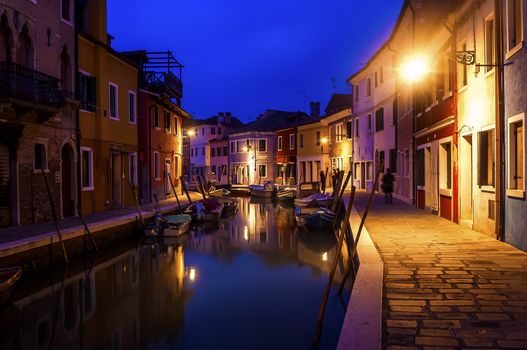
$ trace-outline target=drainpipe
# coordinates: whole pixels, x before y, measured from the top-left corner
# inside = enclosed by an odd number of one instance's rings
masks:
[[[505,179],[504,172],[504,131],[503,82],[504,78],[502,35],[503,30],[502,25],[502,4],[501,0],[494,0],[496,27],[495,35],[496,55],[496,59],[495,100],[495,128],[496,132],[495,139],[496,158],[495,201],[496,207],[495,228],[495,232],[497,240],[504,240],[504,234],[503,230],[504,224],[504,186]]]
[[[417,179],[416,154],[416,140],[415,136],[416,124],[416,116],[415,109],[416,105],[414,89],[414,85],[412,83],[411,87],[412,91],[412,134],[412,171],[413,175],[412,188],[412,203],[415,207],[417,204],[417,193],[416,189],[417,187],[416,183]],[[415,28],[416,24],[415,15],[415,10],[411,2],[412,1],[408,1],[408,6],[412,13],[412,51],[416,50],[415,49]]]
[[[81,169],[80,165],[82,161],[81,156],[81,142],[80,119],[80,104],[75,108],[76,140],[76,147],[77,159],[76,170],[77,209],[74,209],[78,216],[78,211],[82,212],[82,200]],[[74,87],[75,95],[75,99],[78,99],[80,93],[78,85],[78,73],[79,69],[78,56],[79,46],[78,48],[79,23],[75,18],[74,27],[74,72],[75,82]],[[78,7],[75,12],[75,16],[77,15]]]
[[[158,103],[153,103],[149,108],[148,113],[147,126],[148,124],[147,131],[148,129],[147,135],[148,141],[147,158],[146,156],[148,163],[148,171],[149,177],[148,181],[149,195],[149,203],[153,202],[152,201],[152,166],[151,161],[152,145],[151,147],[152,139],[152,131],[153,133],[151,122],[152,111],[154,107],[158,106]],[[158,121],[159,119],[159,112],[158,114]]]

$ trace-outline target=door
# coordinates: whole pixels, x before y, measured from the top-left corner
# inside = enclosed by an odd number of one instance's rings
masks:
[[[361,189],[365,189],[366,187],[366,175],[365,162],[361,162],[361,172],[360,183],[360,187]]]
[[[0,144],[0,227],[5,227],[10,226],[11,222],[10,199],[11,201],[10,188],[10,166],[9,151],[8,147],[1,143]]]
[[[170,181],[169,174],[172,175],[171,170],[171,163],[170,159],[165,159],[165,167],[164,171],[165,179],[165,197],[170,195],[171,193],[171,186]]]
[[[438,145],[436,141],[433,144],[425,148],[425,209],[437,215],[439,209],[438,186]]]
[[[75,207],[75,165],[73,149],[71,145],[66,144],[62,147],[61,156],[61,173],[62,209],[62,217],[69,217],[75,215],[74,205]]]
[[[472,134],[461,136],[459,147],[459,161],[458,165],[459,173],[459,209],[460,223],[472,228],[473,220],[473,175],[472,168],[473,161]]]
[[[121,207],[122,205],[121,195],[122,191],[122,176],[121,155],[119,152],[111,152],[111,168],[112,202],[114,207]]]

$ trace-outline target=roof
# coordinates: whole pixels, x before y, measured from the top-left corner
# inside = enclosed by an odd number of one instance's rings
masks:
[[[353,104],[353,101],[352,94],[333,94],[325,109],[325,113],[328,114],[332,114],[343,110],[346,109],[352,108]]]
[[[185,127],[191,126],[208,125],[218,125],[219,116],[215,115],[217,116],[213,116],[206,119],[193,119],[185,123]],[[230,117],[230,121],[231,122],[227,123],[224,121],[219,123],[219,124],[232,128],[239,128],[245,125],[238,118],[231,116]]]
[[[263,113],[254,121],[247,124],[235,132],[236,133],[255,131],[273,131],[298,126],[313,119],[305,113],[300,111],[296,112],[291,112],[268,109]]]

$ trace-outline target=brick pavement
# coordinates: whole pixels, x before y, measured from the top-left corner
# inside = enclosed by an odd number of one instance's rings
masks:
[[[383,348],[391,350],[414,349],[527,349],[527,254],[509,245],[446,220],[424,212],[397,200],[391,205],[387,205],[379,194],[375,199],[366,222],[366,226],[384,262],[383,303]],[[362,214],[367,202],[367,193],[357,193],[356,204],[358,211]]]

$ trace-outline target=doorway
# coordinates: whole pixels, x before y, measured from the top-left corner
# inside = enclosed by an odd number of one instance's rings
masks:
[[[122,206],[121,194],[122,192],[122,163],[121,156],[120,152],[111,152],[111,171],[112,203],[114,208],[118,208]]]
[[[11,225],[11,209],[10,173],[10,163],[9,148],[0,142],[0,227],[7,227]]]
[[[472,163],[473,161],[472,134],[468,134],[460,137],[459,146],[459,161],[458,165],[459,169],[459,211],[460,223],[472,229],[473,223],[473,168]]]
[[[165,159],[165,198],[171,195],[171,187],[170,183],[169,174],[171,175],[171,163],[170,159]]]
[[[75,169],[76,169],[75,164],[74,152],[73,147],[67,143],[63,145],[61,152],[61,179],[62,207],[62,216],[66,217],[75,216],[75,180],[76,176]]]
[[[360,185],[360,189],[366,189],[366,173],[365,162],[361,162],[361,170]]]

